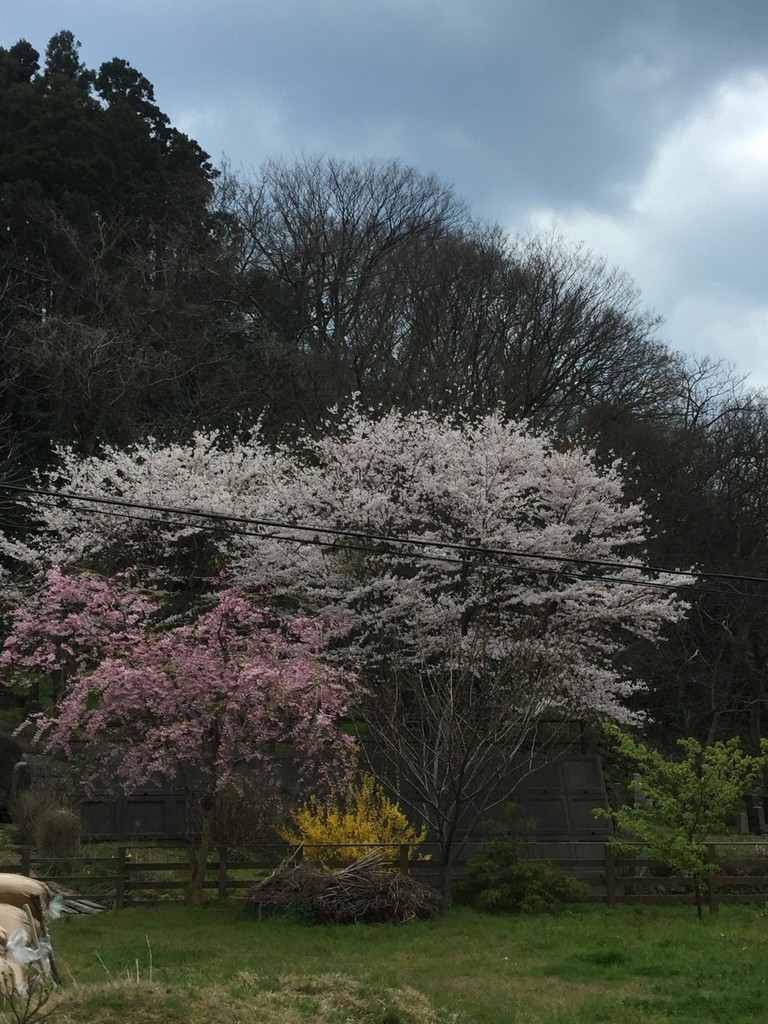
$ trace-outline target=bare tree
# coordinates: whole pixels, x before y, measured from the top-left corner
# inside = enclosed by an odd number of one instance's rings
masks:
[[[587,409],[598,404],[618,405],[640,411],[661,408],[669,401],[674,383],[671,358],[665,346],[653,338],[659,319],[639,306],[639,296],[630,279],[583,248],[560,240],[534,237],[510,242],[500,229],[474,227],[471,231],[444,237],[428,249],[421,247],[416,261],[404,277],[406,286],[400,312],[400,336],[397,351],[403,397],[414,407],[439,403],[481,412],[493,408],[549,426],[570,430]]]
[[[650,691],[644,700],[658,739],[670,745],[680,730],[708,741],[741,733],[757,751],[768,704],[768,632],[765,625],[766,586],[756,578],[768,576],[768,408],[765,395],[748,389],[732,367],[712,360],[675,357],[672,367],[673,393],[665,409],[642,416],[620,407],[598,407],[582,423],[608,462],[618,454],[626,461],[629,492],[644,499],[657,528],[650,546],[650,558],[657,564],[687,565],[712,574],[736,574],[746,578],[714,576],[697,584],[690,616],[675,625],[662,658],[650,646],[636,652],[638,669],[650,682]]]
[[[220,202],[240,224],[243,273],[266,275],[273,284],[266,295],[259,287],[254,305],[275,327],[269,332],[261,319],[259,343],[271,365],[294,392],[286,396],[294,407],[296,418],[312,423],[322,418],[332,404],[356,391],[377,400],[377,383],[385,372],[392,350],[392,337],[381,332],[382,300],[390,301],[395,291],[389,280],[403,270],[397,257],[417,240],[425,246],[469,223],[468,212],[447,186],[396,161],[355,164],[329,158],[307,158],[291,165],[276,160],[266,164],[256,184],[241,185],[229,177],[222,182]]]
[[[500,228],[475,223],[447,186],[396,163],[355,165],[322,158],[266,165],[258,182],[244,187],[229,176],[220,183],[219,202],[240,227],[242,281],[246,290],[255,270],[254,345],[296,420],[315,425],[331,406],[357,392],[367,404],[440,410],[459,407],[479,414],[492,409],[569,429],[588,406],[610,402],[644,410],[665,403],[673,386],[669,351],[653,337],[659,318],[643,310],[632,281],[581,247],[556,238],[526,238],[511,242]]]
[[[513,660],[501,665],[478,650],[457,651],[450,665],[393,670],[362,702],[359,709],[370,739],[362,748],[380,771],[383,765],[402,802],[411,806],[438,839],[441,889],[450,898],[456,860],[464,849],[469,831],[495,807],[509,799],[524,777],[550,757],[560,729],[541,724],[547,709],[557,708],[561,728],[565,727],[575,707],[558,693],[553,665],[541,656],[541,646],[533,644],[527,654],[522,646]]]

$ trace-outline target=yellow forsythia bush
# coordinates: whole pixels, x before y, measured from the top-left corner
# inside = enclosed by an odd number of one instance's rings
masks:
[[[371,775],[363,775],[358,784],[342,804],[324,807],[315,797],[292,814],[293,825],[278,830],[281,837],[292,844],[303,844],[305,856],[324,860],[353,861],[367,853],[377,845],[392,844],[409,844],[409,857],[415,856],[418,847],[426,838],[426,827],[417,833],[397,804],[388,798],[380,784]],[[418,859],[429,859],[427,854]]]

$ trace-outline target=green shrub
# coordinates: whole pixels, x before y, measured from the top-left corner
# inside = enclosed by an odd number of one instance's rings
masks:
[[[494,841],[483,851],[470,860],[455,887],[454,896],[456,903],[469,906],[481,911],[494,914],[536,913],[553,909],[586,891],[586,886],[581,882],[558,871],[546,863],[520,860],[520,846],[512,842]]]

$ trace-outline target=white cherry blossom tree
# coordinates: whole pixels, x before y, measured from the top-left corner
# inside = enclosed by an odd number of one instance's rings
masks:
[[[667,586],[681,581],[643,570],[647,525],[642,506],[625,501],[619,465],[599,469],[591,454],[494,414],[474,421],[450,422],[425,414],[369,416],[354,408],[321,438],[305,438],[293,448],[270,449],[255,433],[237,444],[200,433],[189,447],[162,447],[153,441],[127,452],[106,451],[102,458],[80,459],[65,451],[55,483],[63,490],[97,495],[110,494],[149,505],[192,507],[249,520],[226,523],[146,510],[105,516],[81,503],[32,500],[42,528],[28,546],[26,560],[81,566],[107,559],[110,570],[140,562],[157,583],[165,573],[198,575],[225,569],[232,583],[270,596],[298,611],[340,622],[336,654],[361,666],[367,695],[357,708],[377,755],[390,764],[440,841],[446,888],[462,829],[508,795],[515,779],[506,770],[546,717],[632,720],[626,700],[643,685],[627,669],[623,654],[638,642],[659,642],[665,625],[684,614],[684,605]]]

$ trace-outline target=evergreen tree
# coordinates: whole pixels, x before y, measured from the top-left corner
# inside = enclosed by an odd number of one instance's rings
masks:
[[[169,418],[186,405],[187,374],[196,379],[206,327],[194,330],[198,345],[187,352],[191,321],[219,316],[209,288],[217,273],[204,280],[200,267],[218,268],[218,236],[207,210],[216,173],[200,146],[172,126],[155,101],[153,85],[126,61],[115,57],[94,71],[82,64],[75,35],[65,29],[49,40],[42,72],[38,53],[25,39],[0,52],[0,286],[4,298],[0,329],[0,401],[8,418],[2,423],[14,447],[2,455],[31,464],[49,459],[51,442],[67,440],[89,450],[103,440],[130,440],[151,427],[158,399],[164,399]],[[182,382],[174,394],[151,395],[159,381]]]

